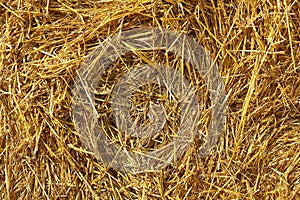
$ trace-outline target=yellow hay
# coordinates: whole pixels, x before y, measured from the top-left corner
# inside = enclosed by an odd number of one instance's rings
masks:
[[[151,0],[108,1],[80,0],[47,0],[43,1],[25,0],[0,0],[0,199],[300,199],[300,25],[300,3],[296,0],[277,1],[273,0],[258,1],[254,0],[211,1]],[[201,141],[195,143],[174,165],[170,165],[160,170],[137,174],[121,172],[107,166],[94,157],[94,152],[88,151],[79,138],[80,133],[76,131],[72,117],[72,91],[74,79],[80,67],[89,54],[104,40],[112,35],[138,27],[154,27],[172,30],[188,35],[204,47],[211,55],[218,66],[225,85],[228,101],[227,121],[215,151],[205,158],[199,158],[197,152]],[[169,135],[161,135],[151,141],[142,140],[139,144],[116,131],[112,131],[107,135],[119,145],[127,145],[129,149],[138,147],[151,148],[164,144],[173,134],[172,124],[169,124]],[[141,52],[129,61],[124,56],[124,62],[131,63],[154,59],[172,63],[175,58],[165,58]],[[205,126],[209,120],[209,113],[205,113],[202,122]],[[141,94],[148,91],[146,87],[137,98],[137,102],[144,103]],[[107,87],[107,91],[98,92],[110,93],[112,85]],[[188,63],[184,63],[187,70],[191,67]],[[190,76],[190,82],[197,82],[194,78]],[[165,98],[157,94],[156,99]],[[173,107],[166,105],[170,112]]]

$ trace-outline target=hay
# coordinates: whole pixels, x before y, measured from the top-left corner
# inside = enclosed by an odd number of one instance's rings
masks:
[[[7,199],[300,199],[300,193],[300,30],[300,5],[298,1],[200,1],[151,1],[147,0],[135,1],[97,1],[85,0],[77,1],[13,1],[0,1],[0,181],[0,199]],[[147,173],[135,174],[121,172],[108,167],[100,162],[82,145],[72,119],[72,87],[77,71],[87,56],[108,36],[127,30],[141,26],[166,28],[189,35],[205,47],[216,61],[225,84],[228,97],[228,108],[226,125],[216,149],[208,157],[201,159],[197,156],[197,144],[190,148],[175,165],[171,165],[161,170]]]

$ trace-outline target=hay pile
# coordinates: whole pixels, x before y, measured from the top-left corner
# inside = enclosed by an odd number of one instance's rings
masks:
[[[300,5],[298,1],[234,1],[193,1],[157,0],[124,1],[58,0],[36,1],[31,0],[9,1],[0,0],[0,180],[0,199],[7,199],[300,199],[300,40]],[[88,55],[106,38],[123,30],[128,30],[142,26],[166,28],[189,35],[205,47],[216,61],[225,84],[228,97],[227,121],[216,150],[209,157],[198,159],[196,146],[191,147],[177,163],[162,170],[139,174],[123,173],[108,167],[100,162],[83,146],[75,129],[72,119],[72,85],[78,69]]]

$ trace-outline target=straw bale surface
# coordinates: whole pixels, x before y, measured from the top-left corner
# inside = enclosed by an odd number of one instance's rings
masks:
[[[98,0],[0,0],[0,199],[300,199],[300,25],[300,3],[296,0],[266,0],[262,1],[250,0],[211,1],[157,0],[130,0],[126,1]],[[200,159],[197,155],[197,145],[193,145],[175,164],[153,172],[134,174],[117,171],[100,162],[84,147],[75,128],[72,116],[72,86],[79,68],[90,53],[105,39],[122,31],[139,27],[151,27],[164,28],[186,34],[205,47],[216,62],[225,85],[228,101],[227,120],[216,149],[209,156]],[[169,138],[167,134],[162,140]]]

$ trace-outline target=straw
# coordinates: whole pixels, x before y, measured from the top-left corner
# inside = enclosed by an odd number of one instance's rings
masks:
[[[165,0],[93,1],[89,0],[73,1],[52,0],[42,1],[17,1],[9,0],[0,2],[0,199],[300,199],[300,28],[300,4],[297,0],[235,1],[181,1]],[[226,124],[216,147],[206,158],[198,158],[198,150],[203,142],[200,137],[175,163],[159,170],[136,174],[122,172],[112,168],[96,159],[95,153],[88,150],[80,139],[80,133],[76,130],[72,116],[72,92],[75,77],[87,57],[103,41],[110,36],[138,27],[154,27],[167,29],[188,35],[204,47],[215,61],[225,85],[228,107]],[[190,63],[185,63],[176,56],[157,51],[140,51],[115,62],[114,69],[120,70],[108,73],[112,80],[105,82],[99,80],[98,113],[104,116],[111,111],[104,106],[109,105],[107,94],[111,94],[115,79],[139,63],[159,60],[163,63],[170,63],[175,69],[184,66],[183,75],[199,88],[198,94],[203,110],[200,122],[204,136],[210,119],[210,104],[204,81],[199,77],[195,76]],[[150,140],[130,138],[119,131],[108,130],[112,122],[104,120],[102,124],[106,128],[108,137],[119,146],[125,145],[128,150],[141,152],[158,148],[168,143],[171,138],[176,136],[176,118],[180,109],[167,101],[164,92],[165,88],[155,88],[155,85],[147,85],[135,93],[134,100],[141,107],[148,104],[144,100],[149,92],[155,90],[152,100],[164,105],[170,117],[165,130]],[[143,117],[143,112],[136,115]]]

